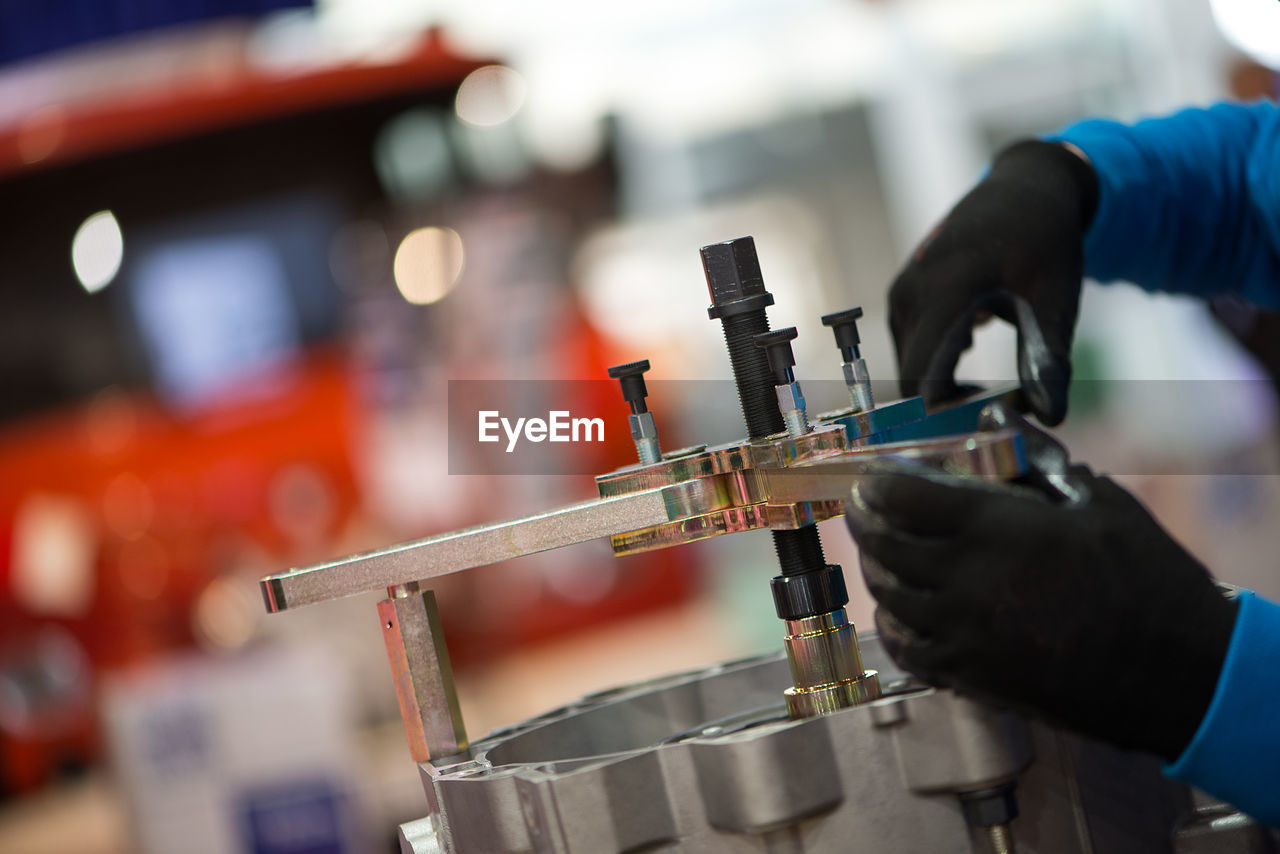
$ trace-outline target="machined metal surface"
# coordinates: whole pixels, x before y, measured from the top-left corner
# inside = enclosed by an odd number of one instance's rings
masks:
[[[827,425],[801,437],[778,439],[770,450],[787,464],[750,466],[700,478],[720,485],[714,492],[725,497],[725,505],[669,522],[637,529],[610,537],[613,551],[619,555],[665,548],[717,535],[761,528],[792,530],[840,515],[854,479],[872,472],[867,464],[880,457],[893,456],[912,460],[957,475],[1005,481],[1026,471],[1021,439],[1017,431],[1005,430],[928,440],[861,446],[848,446],[840,428]],[[770,453],[762,450],[763,442],[737,450],[713,449],[697,457],[670,462],[687,464],[688,469],[700,466],[714,469]]]
[[[886,696],[870,703],[805,720],[788,720],[779,696],[792,677],[782,655],[729,664],[599,693],[478,741],[465,753],[420,764],[424,786],[439,819],[438,843],[446,854],[614,854],[647,849],[695,854],[857,851],[856,839],[880,854],[931,852],[988,852],[993,841],[987,829],[969,826],[959,796],[1016,781],[1020,816],[1007,827],[1021,854],[1174,854],[1173,829],[1187,806],[1186,790],[1163,777],[1157,760],[1071,736],[939,690],[912,685],[883,653],[875,636],[862,636],[863,658],[885,678]],[[1227,847],[1223,854],[1241,854],[1259,849]]]
[[[666,484],[720,476],[739,476],[744,472],[767,467],[783,467],[838,455],[851,449],[843,424],[823,424],[800,436],[779,435],[756,441],[741,441],[702,448],[700,452],[670,457],[652,466],[629,466],[595,478],[600,497],[617,496],[659,487]]]
[[[415,583],[393,589],[389,598],[378,603],[378,611],[402,717],[412,758],[416,761],[455,754],[469,746],[455,687],[452,670],[433,590],[420,591]]]
[[[400,824],[398,830],[398,838],[401,854],[445,854],[436,829],[436,820],[434,816],[428,816],[424,818]]]
[[[867,464],[884,455],[910,459],[953,474],[999,480],[1014,478],[1026,470],[1020,435],[1009,430],[930,440],[842,448],[839,429],[828,426],[795,440],[778,440],[794,453],[791,465],[761,465],[700,479],[717,482],[726,503],[721,507],[654,526],[640,528],[610,537],[615,554],[627,554],[658,549],[719,535],[767,527],[776,530],[791,530],[840,515],[854,479],[872,471]],[[750,458],[756,446],[731,451],[717,448],[692,457],[669,461],[671,469],[714,471],[721,466]],[[634,482],[649,482],[638,472]]]
[[[789,467],[760,469],[754,473],[757,479],[756,489],[773,504],[831,501],[844,501],[853,482],[859,477],[875,473],[867,464],[883,457],[912,460],[952,475],[1002,481],[1016,477],[1025,471],[1025,460],[1019,434],[1012,430],[1001,430],[967,436],[901,443],[888,443],[851,450],[847,453]]]

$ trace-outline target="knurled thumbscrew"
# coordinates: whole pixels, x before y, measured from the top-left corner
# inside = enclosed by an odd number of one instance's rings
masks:
[[[821,318],[823,325],[833,328],[835,339],[845,362],[853,362],[860,357],[859,347],[860,339],[857,327],[857,320],[863,316],[863,310],[860,306],[826,315]]]
[[[755,335],[753,341],[757,347],[765,350],[775,385],[786,385],[794,382],[794,373],[792,369],[796,363],[791,343],[798,335],[796,327],[788,327]]]
[[[648,411],[646,402],[647,392],[643,374],[650,370],[650,363],[647,359],[608,367],[608,377],[619,380],[624,398],[630,405],[632,414],[642,414]]]

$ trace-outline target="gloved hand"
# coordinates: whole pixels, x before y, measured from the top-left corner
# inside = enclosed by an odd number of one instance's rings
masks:
[[[1086,160],[1059,144],[1033,140],[1014,144],[997,156],[988,175],[954,207],[915,253],[890,288],[889,322],[896,346],[903,395],[922,394],[930,404],[960,395],[953,377],[958,357],[972,344],[972,329],[979,312],[992,312],[1018,328],[1018,373],[1029,405],[1042,422],[1054,426],[1065,417],[1070,369],[1069,356],[1080,296],[1084,237],[1098,200],[1097,178]]]
[[[886,462],[856,484],[845,516],[860,549],[864,577],[878,604],[875,620],[885,649],[899,666],[930,683],[1030,714],[1119,746],[1151,751],[1171,761],[1185,749],[1211,701],[1234,625],[1237,604],[1221,595],[1206,570],[1167,534],[1136,499],[1112,481],[1077,465],[1057,473],[1033,472],[1032,485],[992,484],[947,475],[906,462]],[[1032,447],[1031,459],[1044,459],[1043,451]]]

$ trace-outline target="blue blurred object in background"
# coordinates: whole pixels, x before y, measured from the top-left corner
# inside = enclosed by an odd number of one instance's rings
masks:
[[[0,0],[0,63],[7,63],[82,44],[170,26],[220,18],[260,15],[275,10],[313,6],[310,0],[47,0],[41,3],[31,3],[24,0]]]

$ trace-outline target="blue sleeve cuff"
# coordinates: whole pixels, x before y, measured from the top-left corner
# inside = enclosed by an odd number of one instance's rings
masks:
[[[1230,803],[1267,825],[1280,828],[1280,606],[1246,591],[1239,596],[1239,613],[1214,696],[1196,733],[1180,757],[1163,769],[1168,776],[1195,786]]]
[[[1160,196],[1174,191],[1168,180],[1150,187],[1150,163],[1133,139],[1131,128],[1118,122],[1105,120],[1083,120],[1047,138],[1051,141],[1069,142],[1086,155],[1098,180],[1098,201],[1085,243],[1086,275],[1104,282],[1123,279],[1131,281],[1168,276],[1168,269],[1147,270],[1158,255],[1150,249],[1151,235],[1142,235],[1145,252],[1139,256],[1134,253],[1135,230],[1132,226],[1130,198],[1138,197],[1158,210],[1174,203],[1173,199]],[[1141,281],[1142,286],[1151,288],[1147,281]]]
[[[1085,243],[1085,274],[1101,281],[1124,280],[1155,290],[1207,296],[1231,292],[1259,304],[1280,309],[1280,173],[1274,168],[1280,145],[1280,109],[1268,103],[1246,105],[1222,103],[1205,109],[1190,108],[1166,117],[1143,120],[1131,125],[1096,118],[1077,122],[1046,138],[1052,141],[1069,142],[1087,154],[1098,180],[1098,203]]]

